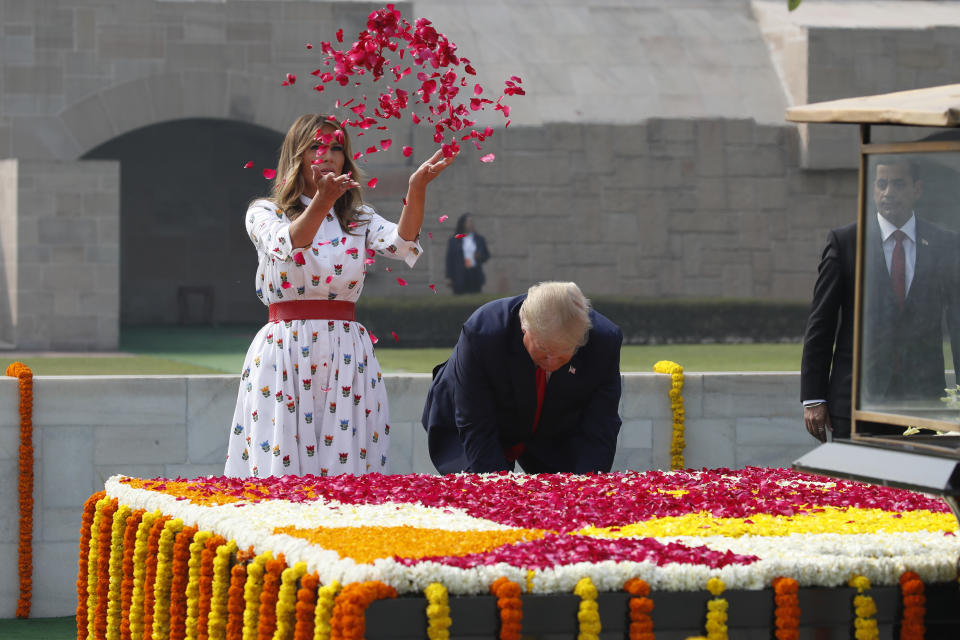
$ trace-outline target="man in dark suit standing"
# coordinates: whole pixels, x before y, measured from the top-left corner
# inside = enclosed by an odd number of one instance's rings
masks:
[[[575,283],[547,282],[531,287],[526,295],[496,300],[482,306],[469,317],[449,359],[436,369],[421,420],[428,434],[428,446],[432,461],[440,473],[512,471],[517,460],[526,472],[539,473],[609,471],[612,465],[621,421],[618,411],[621,389],[619,358],[622,335],[618,327],[594,310]]]
[[[942,335],[942,318],[946,310],[956,371],[958,359],[956,285],[957,235],[916,216],[913,208],[923,192],[917,166],[904,160],[885,159],[878,162],[872,187],[876,213],[866,215],[862,352],[860,388],[861,397],[866,403],[937,400],[945,387]],[[832,230],[821,259],[805,336],[801,372],[801,393],[806,430],[823,442],[829,430],[835,438],[850,438],[856,253],[856,223]]]

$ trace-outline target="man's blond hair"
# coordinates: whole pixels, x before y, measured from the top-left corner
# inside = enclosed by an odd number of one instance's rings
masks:
[[[527,297],[522,304],[519,313],[521,328],[526,332],[532,333],[538,340],[556,345],[578,347],[585,345],[592,325],[589,314],[590,302],[575,283],[550,281],[539,283],[529,288]]]

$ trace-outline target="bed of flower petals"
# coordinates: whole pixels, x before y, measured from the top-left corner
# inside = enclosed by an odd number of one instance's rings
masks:
[[[453,594],[485,593],[501,575],[541,593],[569,592],[586,576],[601,590],[616,590],[634,576],[661,590],[700,590],[710,577],[720,577],[729,588],[761,589],[777,576],[792,577],[802,586],[841,586],[855,573],[865,575],[876,585],[894,585],[906,568],[918,573],[926,583],[955,579],[960,540],[949,508],[939,499],[908,491],[824,478],[782,469],[749,468],[690,471],[569,475],[492,474],[294,477],[237,480],[223,477],[142,480],[117,476],[107,481],[107,495],[132,509],[155,510],[202,530],[211,531],[254,553],[283,553],[289,563],[301,562],[325,584],[379,580],[405,594],[441,582]]]

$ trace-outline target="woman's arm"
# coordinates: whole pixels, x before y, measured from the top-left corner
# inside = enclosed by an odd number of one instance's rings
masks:
[[[398,224],[398,233],[402,239],[410,241],[415,240],[419,234],[423,223],[426,186],[455,160],[459,152],[449,157],[444,157],[442,149],[434,153],[432,157],[425,162],[410,176],[406,198],[406,203],[402,211]]]

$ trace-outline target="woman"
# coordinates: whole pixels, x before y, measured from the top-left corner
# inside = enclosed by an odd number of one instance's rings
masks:
[[[246,229],[259,254],[255,292],[269,308],[269,321],[256,335],[246,355],[228,446],[225,475],[234,477],[381,472],[389,472],[389,428],[387,396],[368,331],[354,320],[354,305],[363,288],[366,261],[376,254],[414,264],[422,251],[417,241],[423,219],[426,186],[457,157],[445,158],[439,150],[410,176],[405,203],[397,225],[383,218],[363,202],[347,133],[333,118],[308,113],[294,122],[284,138],[271,198],[254,200],[247,212]]]
[[[455,234],[448,242],[446,257],[446,284],[452,288],[454,294],[480,292],[485,281],[482,264],[490,258],[485,238],[474,231],[473,220],[471,213],[464,213],[457,221]]]

